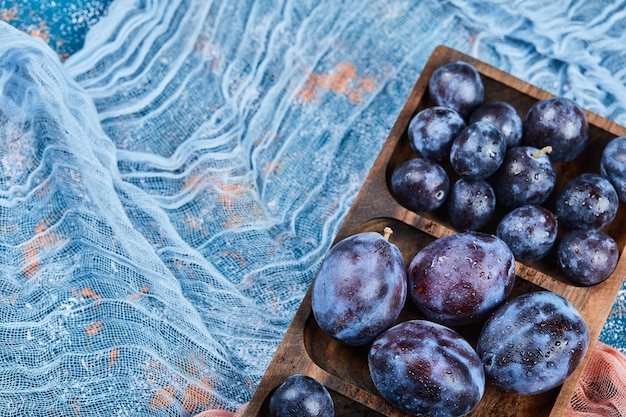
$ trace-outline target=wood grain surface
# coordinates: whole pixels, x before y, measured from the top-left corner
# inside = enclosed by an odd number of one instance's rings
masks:
[[[361,231],[381,231],[388,226],[394,229],[390,241],[399,247],[407,265],[421,248],[436,239],[455,232],[443,210],[431,213],[414,213],[400,206],[389,192],[388,181],[393,168],[406,159],[419,156],[410,148],[406,131],[411,118],[422,109],[431,106],[427,91],[428,79],[434,70],[445,63],[462,60],[474,65],[481,75],[485,88],[485,101],[502,100],[511,103],[523,118],[533,103],[553,95],[451,48],[440,46],[434,50],[397,119],[363,186],[336,237],[335,242]],[[289,376],[297,373],[309,375],[324,384],[330,391],[336,406],[336,416],[406,416],[378,395],[367,370],[367,348],[348,347],[326,336],[317,325],[312,315],[309,290],[289,327],[244,415],[248,417],[269,416],[268,403],[273,390]],[[575,305],[587,323],[590,331],[591,344],[583,363],[563,385],[544,394],[525,396],[505,393],[488,384],[484,397],[470,416],[560,417],[564,413],[581,372],[597,340],[626,274],[626,258],[621,256],[616,270],[605,282],[591,287],[579,287],[568,283],[556,266],[552,257],[530,264],[517,263],[516,286],[511,296],[538,290],[548,290],[562,295]],[[557,164],[557,190],[569,179],[582,172],[598,172],[601,153],[608,141],[617,136],[626,136],[625,128],[588,111],[590,143],[581,156],[570,162]],[[622,254],[626,241],[626,209],[621,202],[617,218],[603,230],[614,238]],[[481,327],[475,325],[456,329],[474,345]],[[399,321],[421,317],[408,301]],[[493,233],[501,212],[497,214],[485,231]],[[544,204],[549,210],[553,208],[553,199]]]

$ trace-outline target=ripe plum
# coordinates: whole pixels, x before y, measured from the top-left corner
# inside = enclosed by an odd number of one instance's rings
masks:
[[[603,176],[593,173],[583,173],[567,181],[558,194],[555,204],[555,211],[560,223],[570,229],[581,229],[585,230],[596,229],[601,229],[610,223],[616,216],[619,206],[619,198],[612,184]]]
[[[514,209],[506,214],[499,223],[496,230],[496,235],[507,244],[513,253],[516,260],[523,262],[531,262],[539,260],[545,257],[553,246],[556,240],[558,229],[558,225],[557,220],[552,212],[542,206],[534,205],[526,205]]]
[[[545,392],[562,384],[580,364],[586,353],[589,343],[589,330],[584,320],[574,306],[566,298],[548,291],[538,291],[529,293],[513,298],[497,309],[484,325],[480,333],[476,350],[484,365],[487,380],[500,389],[518,394],[529,395]]]
[[[472,180],[460,178],[453,186],[448,197],[448,212],[451,223],[458,231],[468,231],[477,230],[485,226],[492,216],[495,210],[496,204],[496,197],[491,185],[487,182],[483,180]]]
[[[330,336],[348,345],[358,346],[368,344],[383,331],[391,326],[399,315],[407,297],[407,280],[406,267],[400,250],[388,240],[388,236],[373,232],[363,232],[345,238],[331,248],[324,259],[313,283],[311,299],[313,314],[320,328]]]
[[[523,126],[523,143],[529,146],[540,148],[551,145],[550,159],[554,162],[567,162],[572,160],[582,152],[588,141],[588,120],[585,112],[577,103],[570,99],[563,97],[555,97],[539,101],[532,106],[527,113]]]
[[[471,231],[449,235],[440,238],[423,247],[414,257],[409,266],[408,272],[409,294],[414,303],[427,319],[449,326],[463,325],[482,321],[503,302],[512,290],[515,278],[515,262],[513,254],[505,242],[493,235],[481,232]]]
[[[382,333],[371,345],[368,357],[368,363],[373,382],[381,395],[396,407],[405,412],[414,415],[443,416],[462,416],[472,411],[482,398],[485,388],[485,377],[482,363],[469,343],[454,331],[444,326],[426,320],[409,320],[401,323]]]
[[[583,286],[589,286],[597,284],[607,279],[616,267],[619,259],[619,249],[612,237],[599,230],[575,230],[566,234],[559,243],[557,251],[557,260],[561,269],[572,283]]]
[[[626,136],[613,138],[607,145],[603,151],[600,164],[600,173],[612,183],[621,201],[626,202]]]
[[[528,146],[518,146],[507,149],[504,159],[500,167],[490,179],[499,204],[507,209],[512,209],[523,205],[540,204],[547,200],[554,188],[556,180],[556,172],[552,162],[546,154],[551,148],[540,149]]]
[[[270,399],[269,406],[269,410],[271,417],[333,417],[335,414],[333,400],[325,386],[315,379],[303,374],[295,374],[290,376],[275,390]]]
[[[466,125],[462,116],[454,110],[447,107],[435,106],[423,109],[412,118],[408,128],[408,136],[410,144],[415,151],[419,152],[422,157],[429,158],[438,161],[447,160],[452,142],[456,136]]]
[[[417,212],[427,212],[435,210],[441,206],[447,200],[450,185],[450,181],[446,171],[439,163],[433,160],[425,158],[414,158],[401,163],[393,170],[391,180],[391,190],[394,197],[399,203],[410,210]]]
[[[461,61],[455,61],[438,67],[432,74],[429,80],[429,91],[430,97],[433,103],[438,106],[450,107],[466,118],[483,102],[484,96],[484,86],[480,75],[474,66],[468,63]]]
[[[469,124],[479,121],[488,122],[494,124],[503,134],[506,140],[507,147],[519,146],[522,139],[523,125],[522,119],[516,109],[510,103],[503,101],[492,101],[480,105],[471,115],[468,121]]]
[[[469,125],[457,135],[452,144],[450,151],[450,162],[455,171],[462,177],[476,180],[485,179],[493,174],[499,168],[503,161],[506,151],[506,141],[504,136],[496,126],[490,123],[478,121]]]

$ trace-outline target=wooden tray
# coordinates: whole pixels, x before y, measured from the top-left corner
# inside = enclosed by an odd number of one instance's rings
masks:
[[[388,178],[393,168],[401,162],[416,155],[409,145],[406,132],[411,118],[421,109],[431,106],[427,90],[429,77],[436,68],[446,63],[461,60],[471,63],[481,74],[485,88],[485,101],[504,100],[513,105],[523,117],[534,102],[552,95],[482,62],[449,48],[441,46],[435,49],[416,83],[352,207],[336,237],[335,242],[353,234],[364,231],[382,231],[386,225],[395,230],[389,241],[400,247],[407,265],[420,248],[437,238],[454,233],[444,211],[419,215],[400,206],[389,193]],[[327,337],[318,327],[312,315],[309,290],[297,312],[246,411],[245,416],[268,416],[268,402],[274,389],[290,375],[298,373],[309,375],[324,384],[332,394],[336,406],[336,416],[406,416],[378,395],[369,375],[367,365],[367,348],[348,347]],[[488,384],[483,399],[469,416],[562,416],[569,402],[576,384],[594,346],[626,274],[626,257],[621,256],[617,269],[605,282],[592,287],[578,287],[567,283],[550,258],[533,264],[517,263],[517,284],[512,295],[543,289],[555,292],[570,300],[578,309],[589,326],[591,343],[583,363],[562,386],[543,394],[528,396],[505,393]],[[617,136],[626,136],[626,129],[588,111],[590,143],[582,156],[571,162],[556,164],[557,176],[556,191],[569,179],[581,172],[598,172],[601,153],[608,141]],[[622,202],[616,219],[603,230],[615,239],[622,254],[626,241],[626,207]],[[458,330],[473,344],[480,327],[469,326]],[[400,320],[420,317],[408,300]],[[553,201],[548,201],[545,206],[552,209]]]

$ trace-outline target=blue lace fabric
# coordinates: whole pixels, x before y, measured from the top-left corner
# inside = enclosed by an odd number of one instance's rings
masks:
[[[626,7],[612,1],[386,1],[214,1],[206,0],[24,1],[0,2],[0,222],[0,408],[5,416],[105,415],[152,416],[189,416],[209,408],[235,409],[251,397],[422,68],[435,47],[445,43],[553,93],[571,98],[589,110],[626,126]],[[626,352],[625,291],[622,287],[599,340]]]

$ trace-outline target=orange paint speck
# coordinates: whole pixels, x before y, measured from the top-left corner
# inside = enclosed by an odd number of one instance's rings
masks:
[[[104,326],[102,321],[98,321],[89,325],[85,325],[84,327],[86,332],[91,335],[97,335],[100,331],[104,330]]]
[[[339,72],[350,78],[355,78],[357,77],[357,73],[353,63],[347,62],[343,62],[345,63],[339,63],[337,66],[337,70],[338,68]]]
[[[50,38],[48,34],[39,30],[34,30],[29,33],[30,36],[41,38],[43,40],[47,43],[51,42],[50,41]]]
[[[316,89],[314,85],[312,85],[308,80],[307,82],[303,88],[296,94],[296,98],[301,101],[304,102],[311,102],[315,100],[317,94],[316,93]]]
[[[21,272],[29,279],[33,278],[37,273],[40,270],[41,266],[40,262],[38,260],[34,259],[35,260],[30,261],[28,266],[25,267]]]
[[[13,8],[9,9],[4,9],[0,11],[0,19],[6,22],[14,21],[18,19],[17,16],[17,9]]]
[[[358,77],[356,69],[353,63],[347,62],[338,63],[335,70],[326,74],[321,74],[311,73],[301,90],[296,93],[296,98],[303,102],[310,102],[316,99],[319,92],[330,91],[342,95],[346,95],[352,103],[357,104],[361,101],[364,94],[375,91],[376,85],[375,79],[368,77]]]
[[[270,309],[273,315],[278,313],[278,304],[277,300],[271,300],[269,303]]]
[[[109,353],[109,367],[113,367],[114,366],[119,355],[119,353],[117,349],[112,349]]]
[[[36,189],[36,195],[39,197],[43,197],[49,194],[50,189],[50,185],[47,183]]]
[[[74,296],[82,296],[96,300],[100,300],[102,298],[97,294],[90,288],[86,287],[79,291],[75,288],[74,287],[71,291]]]
[[[62,240],[58,234],[52,233],[38,236],[25,244],[23,248],[23,256],[26,267],[21,271],[30,279],[41,269],[41,264],[39,258],[39,251],[42,250],[49,249],[57,245],[59,245]]]
[[[340,72],[340,73],[329,75],[324,78],[325,83],[323,84],[326,89],[331,90],[338,94],[346,94],[350,89],[348,77],[344,74]]]
[[[187,214],[186,219],[186,224],[194,230],[201,229],[204,223],[204,219],[191,216],[191,214]]]
[[[54,220],[50,218],[43,218],[35,227],[35,235],[33,239],[25,243],[22,251],[24,264],[26,265],[22,272],[29,279],[33,277],[41,268],[40,258],[39,257],[40,251],[53,248],[62,244],[63,240],[59,234],[51,232],[52,233],[45,233]]]
[[[151,400],[150,404],[153,409],[159,409],[166,408],[170,406],[175,402],[176,396],[176,392],[172,386],[168,385],[168,386],[158,390],[155,395]]]
[[[149,290],[149,285],[144,285],[139,292],[136,292],[129,295],[128,300],[129,303],[135,303],[139,301],[143,295],[144,295],[148,294]]]
[[[276,161],[274,162],[268,162],[264,167],[264,172],[266,176],[272,174],[270,175],[274,175],[282,169],[282,165],[280,161]]]
[[[8,224],[2,228],[2,232],[5,234],[16,233],[20,230],[19,226],[15,224]]]
[[[19,296],[19,294],[15,293],[9,298],[2,296],[2,301],[4,303],[2,304],[15,306],[18,300]]]
[[[362,89],[366,92],[371,93],[375,91],[376,87],[376,80],[370,77],[366,77],[359,79],[359,84]]]
[[[233,254],[232,256],[239,260],[240,266],[244,266],[245,264],[245,259],[243,255],[239,254]]]
[[[72,405],[74,409],[76,416],[82,416],[82,415],[79,404],[78,405],[78,400],[74,399],[73,401],[72,399]]]
[[[141,294],[139,293],[134,293],[130,295],[129,294],[128,301],[130,304],[138,302],[141,298]]]
[[[225,257],[229,256],[239,260],[240,265],[243,266],[245,265],[245,259],[243,255],[236,253],[232,253],[228,251],[225,251],[221,254]]]
[[[353,104],[357,104],[361,102],[362,101],[363,93],[361,90],[355,89],[356,90],[352,90],[348,96],[348,98]]]
[[[196,174],[192,175],[191,175],[184,180],[183,185],[183,189],[192,189],[190,190],[195,191],[201,186],[202,186],[204,181],[202,177]]]
[[[244,219],[242,216],[236,215],[231,215],[224,223],[223,221],[223,226],[227,228],[230,228],[238,226],[244,223]]]
[[[183,395],[182,404],[184,410],[189,413],[195,412],[197,408],[209,406],[213,400],[213,396],[212,391],[213,387],[213,383],[205,378],[199,384],[190,384],[186,387]]]

